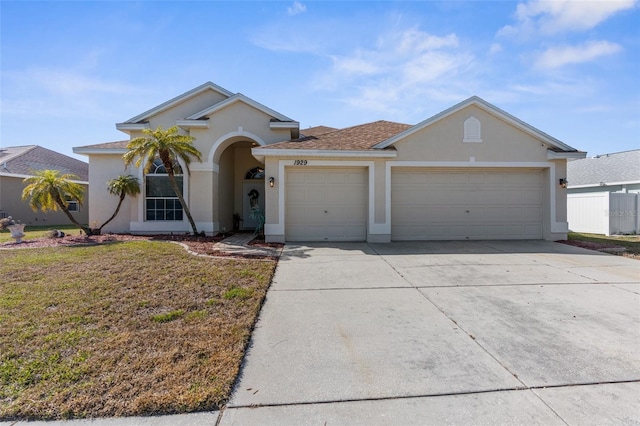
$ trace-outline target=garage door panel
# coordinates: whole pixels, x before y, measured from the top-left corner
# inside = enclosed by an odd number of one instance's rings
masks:
[[[399,169],[392,172],[392,204],[391,208],[392,236],[393,240],[440,239],[485,239],[542,238],[542,222],[543,176],[542,171],[529,170],[445,171],[436,171],[424,169]]]
[[[285,237],[287,241],[366,241],[367,183],[366,168],[354,168],[304,167],[304,168],[286,168],[285,221]]]

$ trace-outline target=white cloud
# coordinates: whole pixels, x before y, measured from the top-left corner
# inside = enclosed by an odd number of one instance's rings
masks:
[[[51,93],[69,96],[81,95],[84,96],[93,93],[127,93],[134,89],[132,86],[98,79],[99,78],[91,77],[73,71],[61,69],[31,69],[26,72],[24,77],[32,82],[32,84],[39,86]]]
[[[287,10],[288,15],[293,16],[297,15],[306,11],[306,6],[302,3],[295,1]]]
[[[362,57],[359,53],[352,57],[340,57],[336,56],[332,57],[334,64],[334,69],[339,72],[348,75],[369,75],[374,74],[380,71],[379,67],[373,60]]]
[[[518,22],[514,25],[508,25],[502,28],[498,34],[505,36],[512,36],[517,35],[526,37],[539,34],[550,35],[565,32],[589,30],[617,13],[634,8],[638,0],[588,1],[566,0],[532,0],[525,3],[519,3],[515,15]]]
[[[547,69],[558,68],[570,64],[577,64],[591,61],[600,57],[614,54],[622,50],[620,45],[606,41],[591,41],[578,46],[559,46],[550,48],[540,54],[536,60],[534,66],[539,69]]]
[[[456,75],[465,70],[474,59],[471,54],[459,49],[459,41],[455,34],[440,36],[430,34],[413,28],[387,33],[379,37],[375,45],[365,49],[361,48],[340,56],[336,55],[331,56],[333,65],[330,69],[323,71],[316,81],[317,90],[340,92],[345,94],[341,100],[346,104],[360,109],[390,114],[394,114],[396,110],[417,109],[411,107],[411,103],[424,103],[424,97],[428,91],[430,96],[449,97],[444,88],[451,84],[455,85]],[[459,100],[457,88],[455,99]]]
[[[1,109],[3,113],[18,115],[31,115],[36,114],[44,116],[61,117],[88,116],[114,118],[114,112],[112,108],[114,99],[141,95],[144,91],[138,87],[113,81],[99,79],[74,70],[58,68],[33,68],[28,70],[7,72],[2,76],[10,86],[12,90],[5,90]]]
[[[492,43],[489,49],[489,54],[492,55],[496,54],[502,51],[503,50],[502,45],[501,45],[498,43]]]

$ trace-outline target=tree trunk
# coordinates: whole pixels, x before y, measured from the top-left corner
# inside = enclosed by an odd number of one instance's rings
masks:
[[[62,200],[58,197],[56,197],[55,201],[72,223],[82,230],[88,236],[92,234],[92,232],[90,228],[82,226],[73,216],[68,210],[68,209]]]
[[[198,232],[194,221],[191,215],[190,210],[186,204],[183,196],[182,192],[178,186],[173,173],[168,173],[169,179],[173,189],[177,196],[185,213],[192,228],[194,236],[198,236]]]
[[[106,225],[116,217],[118,213],[125,198],[126,194],[124,192],[120,194],[119,198],[119,202],[115,211],[111,217],[106,221],[98,228],[97,229],[97,233],[100,234],[103,227]]]

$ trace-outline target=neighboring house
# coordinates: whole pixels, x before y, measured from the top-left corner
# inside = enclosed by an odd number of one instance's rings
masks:
[[[76,182],[88,187],[88,164],[84,162],[37,145],[29,145],[27,146],[0,147],[0,217],[12,216],[12,218],[28,225],[54,226],[71,224],[64,212],[58,211],[45,213],[38,211],[33,211],[28,204],[28,200],[22,200],[22,192],[25,186],[24,179],[32,176],[34,171],[49,169],[58,170],[63,174],[73,174],[79,177]],[[85,189],[85,198],[82,207],[76,202],[70,202],[70,210],[80,224],[88,224],[89,215],[87,205],[88,189]]]
[[[570,229],[577,232],[584,232],[611,235],[616,234],[623,234],[640,233],[640,150],[629,151],[600,155],[590,158],[586,158],[569,162],[567,166],[568,190],[568,217]]]
[[[568,194],[592,192],[640,192],[640,149],[628,151],[599,155],[593,157],[570,161],[567,166]]]
[[[565,239],[567,234],[566,191],[559,183],[566,178],[566,159],[583,158],[585,154],[536,129],[478,97],[472,97],[416,125],[379,121],[339,130],[322,126],[300,131],[299,123],[240,94],[234,94],[212,83],[205,84],[115,126],[132,137],[142,136],[142,130],[176,125],[195,138],[194,145],[203,153],[203,161],[191,163],[190,174],[183,172],[182,181],[185,197],[199,229],[211,234],[233,228],[233,213],[241,214],[243,227],[249,230],[256,225],[250,216],[252,206],[263,208],[266,216],[265,233],[267,241],[369,241],[453,239]],[[102,183],[122,173],[130,173],[139,177],[143,185],[142,194],[135,199],[127,199],[120,214],[106,231],[146,233],[163,232],[189,232],[190,228],[173,193],[165,190],[166,176],[160,166],[146,175],[132,166],[125,170],[122,156],[126,151],[126,141],[73,148],[74,152],[89,156],[91,192],[90,205],[91,221],[102,222],[111,211]]]

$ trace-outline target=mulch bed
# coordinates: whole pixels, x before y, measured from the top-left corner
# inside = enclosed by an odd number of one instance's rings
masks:
[[[47,238],[25,239],[19,244],[12,242],[7,242],[0,245],[0,249],[19,249],[53,247],[86,246],[106,244],[118,242],[144,240],[163,241],[171,241],[178,242],[187,246],[190,251],[199,254],[213,256],[232,257],[236,257],[256,259],[270,259],[275,260],[278,256],[273,256],[254,254],[250,254],[228,253],[214,248],[214,244],[222,240],[229,235],[205,236],[179,235],[175,234],[171,235],[142,235],[120,234],[106,234],[102,235],[93,235],[88,237],[83,235],[66,235],[61,238]],[[274,248],[282,248],[284,244],[276,243],[267,243],[262,239],[255,239],[248,244],[252,246]]]
[[[631,258],[640,260],[640,255],[638,254],[628,252],[625,247],[610,244],[595,242],[576,240],[564,240],[556,242],[568,245],[607,253]]]

